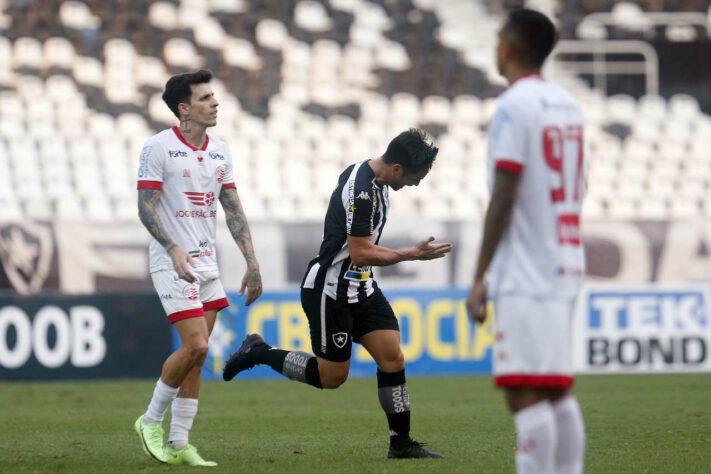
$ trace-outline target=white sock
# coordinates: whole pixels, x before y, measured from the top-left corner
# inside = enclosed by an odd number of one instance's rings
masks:
[[[580,407],[575,397],[571,396],[567,396],[553,404],[553,408],[558,436],[558,449],[556,457],[556,467],[555,472],[559,474],[578,474],[583,472],[585,439],[585,427]]]
[[[517,474],[548,474],[554,472],[556,447],[557,441],[555,418],[552,406],[549,401],[542,401],[517,412],[514,417],[517,433],[518,448],[516,454]]]
[[[191,428],[198,409],[198,399],[188,398],[175,398],[172,403],[172,415],[170,432],[168,437],[169,445],[172,449],[178,450],[188,444],[189,432]]]
[[[144,417],[144,423],[149,424],[156,422],[162,422],[164,414],[167,410],[168,406],[177,395],[179,388],[174,388],[167,385],[159,379],[154,390],[152,398]]]

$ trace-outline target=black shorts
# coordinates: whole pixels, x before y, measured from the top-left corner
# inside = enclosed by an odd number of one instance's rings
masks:
[[[328,296],[320,290],[306,289],[301,289],[301,303],[309,322],[312,347],[314,354],[327,360],[337,362],[345,362],[351,358],[352,341],[359,342],[359,338],[368,333],[375,330],[388,329],[399,331],[399,324],[389,303],[380,290],[376,288],[374,292],[365,301],[356,303],[348,303],[335,300]]]

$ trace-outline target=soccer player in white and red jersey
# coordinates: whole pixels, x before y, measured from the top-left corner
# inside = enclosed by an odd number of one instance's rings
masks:
[[[204,460],[188,441],[188,434],[197,413],[201,371],[208,351],[208,340],[219,310],[230,306],[219,278],[215,243],[217,200],[223,205],[229,230],[247,261],[247,270],[243,278],[240,296],[247,289],[247,306],[257,299],[262,291],[262,283],[247,221],[238,196],[233,176],[233,165],[227,144],[205,133],[208,128],[216,125],[218,103],[209,83],[213,75],[208,71],[202,70],[197,72],[177,75],[168,80],[162,99],[180,121],[180,125],[156,134],[147,141],[141,153],[138,175],[138,206],[140,219],[153,238],[149,247],[151,276],[168,318],[180,335],[181,347],[166,359],[147,411],[136,420],[135,426],[145,453],[161,462],[199,466],[215,466],[214,462]],[[172,415],[168,446],[164,446],[162,418],[172,403]]]
[[[511,12],[499,33],[497,61],[500,72],[511,85],[500,97],[488,130],[488,163],[491,198],[486,214],[481,246],[472,289],[466,302],[471,315],[478,323],[486,320],[487,296],[493,299],[496,317],[496,339],[493,361],[495,384],[505,389],[508,405],[514,414],[518,444],[516,463],[518,473],[580,473],[583,468],[585,433],[580,406],[570,391],[573,384],[571,345],[571,329],[574,304],[584,273],[584,257],[579,228],[584,181],[583,119],[581,111],[573,97],[562,88],[543,79],[539,71],[558,39],[555,27],[547,17],[533,10],[522,9]],[[491,277],[485,285],[487,269]]]

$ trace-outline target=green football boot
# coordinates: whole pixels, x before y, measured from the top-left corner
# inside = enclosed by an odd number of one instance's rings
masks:
[[[178,465],[197,466],[210,467],[217,466],[216,462],[204,460],[197,451],[197,448],[190,444],[188,444],[177,451],[167,446],[165,449],[167,457],[167,461],[169,464]]]
[[[147,455],[159,462],[165,463],[169,461],[165,451],[163,438],[164,432],[160,422],[156,422],[151,424],[145,424],[143,421],[144,415],[141,415],[136,421],[134,425],[135,431],[139,435],[143,449]]]

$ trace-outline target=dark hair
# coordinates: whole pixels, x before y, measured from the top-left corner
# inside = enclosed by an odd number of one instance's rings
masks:
[[[510,12],[502,30],[503,35],[511,42],[518,60],[522,65],[530,67],[541,68],[544,62],[557,42],[558,36],[555,27],[549,18],[539,12],[528,9],[517,9]]]
[[[171,77],[166,83],[165,90],[162,95],[162,99],[177,118],[180,118],[178,106],[181,103],[189,103],[192,92],[191,86],[197,84],[208,83],[212,78],[212,73],[207,70],[200,70],[196,72],[180,74]]]
[[[383,161],[387,164],[400,164],[403,168],[404,174],[416,174],[431,168],[439,149],[433,145],[427,138],[425,132],[413,128],[401,133],[390,142],[383,156]]]

